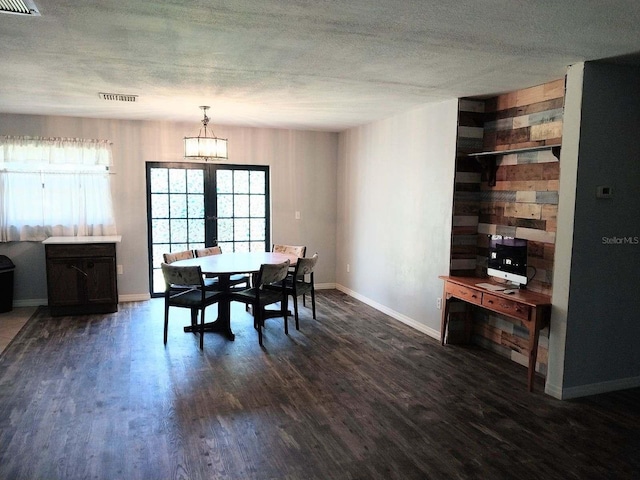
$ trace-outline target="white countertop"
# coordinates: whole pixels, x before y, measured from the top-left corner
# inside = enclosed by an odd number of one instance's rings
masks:
[[[45,244],[77,244],[100,243],[121,243],[121,235],[111,235],[109,236],[53,236],[46,239],[41,243]]]

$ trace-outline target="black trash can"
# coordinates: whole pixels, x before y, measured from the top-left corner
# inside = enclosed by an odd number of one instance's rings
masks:
[[[0,313],[8,312],[13,309],[13,307],[14,272],[15,266],[9,258],[3,255],[0,255]]]

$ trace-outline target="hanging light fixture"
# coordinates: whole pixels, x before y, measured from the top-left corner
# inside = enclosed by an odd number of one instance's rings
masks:
[[[202,128],[197,137],[184,137],[184,158],[203,158],[207,160],[212,159],[228,159],[227,144],[227,139],[216,138],[214,132],[211,132],[212,136],[207,136],[207,126],[210,120],[206,113],[210,106],[199,106],[203,111],[204,117],[202,121],[204,128],[204,136],[201,136]]]

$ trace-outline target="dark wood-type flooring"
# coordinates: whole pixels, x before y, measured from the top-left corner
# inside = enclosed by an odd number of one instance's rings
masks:
[[[251,318],[240,305],[234,305],[232,322],[237,341],[231,343],[215,333],[206,335],[204,352],[199,350],[197,336],[181,331],[188,322],[188,311],[172,308],[167,348],[162,343],[163,300],[123,304],[116,314],[51,318],[45,308],[39,310],[0,357],[0,479],[403,479],[640,479],[640,388],[576,401],[558,401],[542,393],[542,381],[538,379],[535,393],[527,393],[525,368],[478,348],[446,346],[335,290],[318,292],[318,320],[312,320],[309,308],[302,309],[301,330],[284,335],[281,319],[267,320],[264,350],[260,348]],[[215,318],[215,306],[206,312],[210,319]]]

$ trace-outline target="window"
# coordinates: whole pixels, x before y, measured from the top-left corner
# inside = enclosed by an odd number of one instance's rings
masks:
[[[163,253],[183,251],[218,245],[226,252],[268,251],[270,247],[269,222],[269,167],[261,166],[231,165],[194,163],[147,163],[148,230],[149,234],[150,275],[151,295],[157,295],[164,291],[164,283],[160,266],[163,260]]]
[[[110,182],[111,149],[108,141],[55,138],[24,137],[0,137],[0,241],[41,241],[52,235],[60,236],[109,235],[116,233],[112,202]]]

